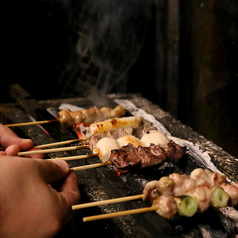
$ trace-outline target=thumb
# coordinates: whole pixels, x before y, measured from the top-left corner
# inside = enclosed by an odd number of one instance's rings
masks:
[[[66,161],[60,160],[49,161],[45,160],[39,160],[40,165],[39,168],[43,177],[48,184],[51,184],[59,181],[63,179],[69,174],[70,170],[69,166]]]

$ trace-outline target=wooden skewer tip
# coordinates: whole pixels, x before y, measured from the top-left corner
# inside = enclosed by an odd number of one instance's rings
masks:
[[[47,144],[40,145],[33,147],[36,148],[42,148],[56,146],[67,144],[75,142],[81,141],[81,139],[74,139],[70,140],[58,142],[55,142]]]
[[[63,157],[48,159],[46,159],[50,161],[57,160],[63,160],[67,161],[74,160],[84,159],[98,156],[95,154],[88,154],[86,155],[81,155],[75,156]]]
[[[49,153],[54,152],[65,151],[74,150],[86,148],[90,148],[89,147],[88,145],[80,145],[78,146],[66,147],[58,148],[48,149],[40,150],[36,150],[21,152],[18,153],[18,156],[28,155],[42,153]]]
[[[97,215],[85,217],[83,219],[84,222],[86,222],[98,220],[111,218],[120,216],[131,215],[141,213],[153,211],[155,211],[159,208],[153,207],[144,207],[146,208],[131,209],[133,210],[122,211],[106,214]]]
[[[143,198],[143,194],[139,194],[139,195],[128,196],[124,197],[116,198],[105,200],[93,202],[82,204],[73,205],[72,208],[72,210],[75,210],[85,208],[96,206],[105,205],[109,204],[122,202],[134,200],[138,199],[142,199]]]
[[[54,119],[52,120],[36,121],[29,122],[17,123],[12,124],[8,124],[4,125],[7,127],[11,127],[26,126],[31,125],[44,124],[57,121],[59,120],[55,119]]]
[[[109,161],[102,163],[98,163],[94,164],[86,165],[75,167],[70,168],[70,170],[74,171],[78,171],[83,170],[94,168],[106,166],[111,164],[111,162],[107,162]]]

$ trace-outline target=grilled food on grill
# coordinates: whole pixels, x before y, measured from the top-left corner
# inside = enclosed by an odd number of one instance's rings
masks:
[[[170,141],[166,135],[165,135],[160,131],[153,129],[155,130],[149,130],[141,137],[141,141],[144,142],[145,146],[149,146],[152,143],[156,145],[158,145],[164,148],[168,148],[168,144]]]
[[[104,133],[102,132],[92,135],[88,141],[89,145],[91,151],[93,151],[98,141],[105,137],[108,137],[116,139],[116,140],[123,137],[128,135],[132,135],[135,137],[140,139],[145,134],[152,130],[156,130],[156,128],[152,126],[147,127],[145,126],[139,126],[139,127],[132,128],[134,127],[119,128],[121,127],[114,129],[110,130]]]
[[[88,127],[86,127],[82,130],[80,132],[82,135],[82,139],[88,139],[92,136],[99,133],[104,133],[104,134],[108,133],[108,131],[119,128],[136,128],[144,125],[145,124],[145,120],[143,117],[139,116],[130,116],[132,117],[128,117],[114,118],[106,120],[93,123]]]
[[[167,159],[176,162],[185,154],[185,148],[177,144],[170,140],[161,132],[157,133],[153,130],[152,131],[148,131],[143,135],[141,140],[133,135],[125,135],[117,139],[110,137],[106,137],[99,139],[95,146],[92,142],[93,139],[91,139],[90,148],[92,149],[93,153],[97,154],[102,161],[105,162],[109,160],[116,168],[122,172],[126,172],[127,170],[137,166],[141,168],[149,167],[158,164]],[[151,134],[154,136],[148,137],[144,137]],[[100,138],[102,135],[100,133]]]
[[[197,213],[202,213],[210,207],[219,208],[226,207],[230,203],[236,201],[237,203],[238,193],[234,191],[234,187],[238,189],[237,184],[233,183],[233,184],[226,182],[226,176],[217,173],[213,173],[205,168],[205,170],[198,168],[193,171],[190,175],[175,173],[171,174],[171,178],[168,176],[160,178],[161,179],[148,182],[145,186],[142,194],[126,197],[116,198],[94,202],[87,204],[74,205],[73,210],[101,205],[128,201],[136,199],[142,199],[145,201],[149,201],[152,205],[151,210],[149,207],[145,208],[135,209],[122,212],[117,212],[105,215],[92,216],[86,221],[113,217],[117,216],[133,214],[142,212],[155,211],[164,218],[171,218],[175,215],[191,217]],[[192,173],[198,175],[197,178],[202,179],[204,174],[207,182],[202,185],[198,183],[190,177]],[[228,186],[234,186],[232,193],[233,197],[222,188],[223,185]],[[189,186],[185,186],[190,180],[192,181]],[[218,178],[218,180],[214,180],[214,178]]]
[[[235,206],[238,204],[238,188],[237,183],[232,184],[226,182],[226,176],[217,173],[213,173],[207,169],[204,170],[199,168],[192,171],[190,175],[174,173],[160,179],[148,182],[144,188],[143,195],[143,200],[151,202],[153,206],[158,207],[157,211],[162,217],[170,218],[178,212],[181,215],[192,216],[195,211],[201,213],[208,209],[210,206],[217,207],[224,207],[228,205]],[[187,201],[181,201],[184,195]],[[189,197],[193,198],[191,201]]]
[[[120,147],[127,146],[129,144],[130,144],[136,147],[141,146],[145,146],[145,143],[144,142],[133,135],[126,135],[124,136],[123,136],[117,139],[118,143],[119,143]]]
[[[93,153],[98,155],[100,159],[102,162],[106,162],[109,158],[112,150],[117,149],[121,148],[120,147],[119,143],[113,138],[105,137],[98,141],[97,146],[93,149]]]
[[[64,124],[68,127],[82,123],[89,125],[95,122],[105,120],[110,118],[119,117],[123,116],[126,112],[123,106],[119,105],[118,105],[113,109],[112,109],[108,107],[102,107],[100,110],[98,107],[94,107],[89,109],[85,109],[81,111],[76,111],[72,112],[71,110],[63,110],[58,113],[57,118],[60,122]]]
[[[236,206],[238,203],[238,183],[228,184],[230,183],[224,183],[219,186],[224,189],[229,196],[230,198],[230,205],[232,206]]]

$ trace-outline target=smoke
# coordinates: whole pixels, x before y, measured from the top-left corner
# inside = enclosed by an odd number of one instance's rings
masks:
[[[137,59],[143,45],[147,30],[148,25],[151,19],[151,9],[153,1],[149,0],[91,0],[87,1],[88,17],[87,25],[88,31],[87,46],[91,55],[93,64],[97,67],[98,73],[96,77],[90,79],[90,82],[83,82],[87,89],[83,91],[89,96],[91,100],[95,101],[99,104],[98,99],[106,93],[117,92],[123,93],[126,92],[126,86],[129,79],[127,74]],[[78,52],[82,51],[85,47],[85,41],[80,40],[78,43]]]

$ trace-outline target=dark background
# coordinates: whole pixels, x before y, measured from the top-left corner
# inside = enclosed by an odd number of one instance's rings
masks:
[[[139,93],[169,112],[174,116],[223,148],[234,156],[238,157],[238,125],[237,106],[238,98],[237,94],[238,68],[238,2],[234,0],[221,1],[211,0],[206,1],[192,0],[188,1],[182,0],[145,0],[100,0],[96,1],[84,0],[80,1],[74,0],[39,0],[25,1],[9,0],[4,2],[2,10],[4,16],[2,36],[3,42],[1,89],[0,94],[0,103],[5,103],[13,101],[8,93],[8,86],[13,83],[19,83],[34,96],[37,100],[83,96],[93,94],[94,87],[102,93]]]

